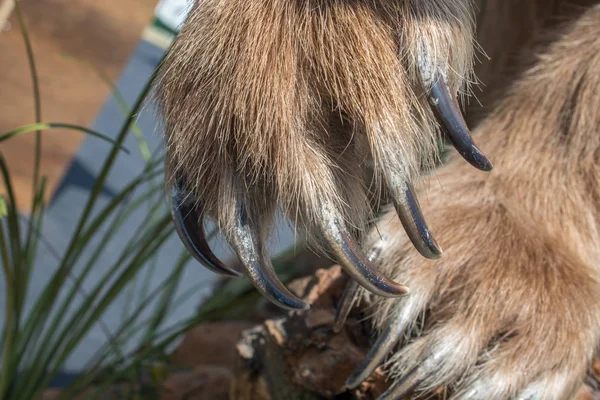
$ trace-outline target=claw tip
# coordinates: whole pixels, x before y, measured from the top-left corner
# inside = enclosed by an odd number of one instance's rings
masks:
[[[436,240],[432,237],[430,237],[430,242],[426,249],[421,249],[417,248],[421,253],[421,254],[427,258],[432,260],[436,260],[442,257],[444,253],[443,249],[441,247]]]
[[[489,159],[475,146],[472,147],[474,147],[473,152],[473,158],[475,162],[473,164],[475,167],[485,172],[490,172],[493,168],[493,166]]]
[[[407,295],[410,294],[410,289],[406,286],[396,283],[395,284],[392,288],[391,287],[384,297],[402,297]]]
[[[431,255],[430,259],[432,260],[436,260],[442,258],[444,254],[443,249],[442,249],[438,246],[436,252],[432,252]]]

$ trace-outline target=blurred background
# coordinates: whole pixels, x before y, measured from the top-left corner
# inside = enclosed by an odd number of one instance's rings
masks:
[[[163,190],[162,171],[163,142],[159,119],[148,94],[153,74],[187,14],[193,0],[0,0],[0,171],[0,258],[4,278],[0,280],[0,321],[2,325],[2,373],[0,377],[0,399],[30,399],[44,387],[64,387],[85,377],[80,388],[110,370],[120,372],[113,380],[139,373],[139,366],[159,360],[179,343],[184,332],[224,302],[214,294],[217,277],[189,258],[172,228]],[[285,256],[293,244],[293,232],[283,220],[271,246],[275,257]],[[210,243],[219,257],[233,262],[230,251],[215,231]],[[238,295],[254,292],[245,280],[220,289]]]
[[[133,0],[125,2],[114,0],[95,1],[83,0],[21,0],[20,4],[26,19],[37,66],[44,121],[62,121],[88,125],[94,122],[112,90],[95,71],[100,71],[112,82],[116,82],[131,61],[146,61],[147,67],[153,69],[169,44],[172,35],[185,18],[188,0],[163,0],[157,6],[157,0]],[[0,73],[2,77],[3,116],[0,122],[0,130],[4,132],[33,120],[33,100],[27,56],[14,11],[14,0],[1,0],[0,19],[2,51],[0,55]],[[52,196],[72,159],[76,154],[86,137],[77,132],[65,131],[45,137],[42,167],[48,179],[48,196]],[[19,207],[25,212],[28,208],[27,200],[31,197],[31,185],[34,138],[28,134],[2,144],[3,155],[13,168],[16,189],[21,193]],[[121,87],[123,93],[135,95],[141,88]],[[154,58],[137,56],[139,48],[153,54]]]

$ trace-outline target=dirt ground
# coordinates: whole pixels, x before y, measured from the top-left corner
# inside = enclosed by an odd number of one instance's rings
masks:
[[[75,59],[91,63],[108,75],[113,81],[117,78],[139,40],[144,27],[150,23],[157,0],[20,0],[32,42],[38,71],[42,98],[42,122],[64,122],[87,126],[91,124],[111,90],[98,77],[94,70]],[[35,122],[31,79],[24,44],[14,12],[0,32],[0,111],[0,134],[20,126]],[[42,174],[48,177],[47,198],[51,197],[68,165],[84,138],[78,131],[46,131],[43,138]],[[23,212],[29,209],[33,166],[34,134],[25,134],[0,144],[0,151],[7,162],[14,180],[19,207]],[[0,184],[0,194],[5,191]]]

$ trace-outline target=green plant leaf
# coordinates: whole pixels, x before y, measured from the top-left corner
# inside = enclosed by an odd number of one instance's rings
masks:
[[[0,221],[6,217],[8,216],[8,208],[5,200],[3,196],[0,196]]]
[[[63,55],[64,59],[72,60],[84,65],[93,70],[100,79],[111,91],[116,101],[124,116],[128,116],[131,111],[124,97],[109,77],[104,71],[88,61],[68,55]],[[131,130],[138,143],[139,148],[143,158],[147,162],[152,161],[152,154],[138,123],[134,121],[131,126]]]
[[[100,139],[114,145],[118,142],[105,135],[88,128],[74,124],[62,123],[36,123],[22,126],[0,135],[0,142],[10,139],[16,136],[28,133],[54,129],[65,129],[79,131]],[[128,154],[131,152],[119,144],[119,149]]]

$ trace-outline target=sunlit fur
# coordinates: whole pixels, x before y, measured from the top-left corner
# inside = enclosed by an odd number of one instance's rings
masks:
[[[396,353],[387,362],[391,375],[401,378],[416,365],[429,365],[428,376],[418,389],[426,391],[443,384],[454,388],[456,398],[493,399],[517,398],[524,393],[536,393],[535,399],[569,399],[580,386],[600,338],[600,131],[600,7],[595,7],[568,23],[562,23],[550,34],[533,41],[539,54],[479,125],[475,133],[494,161],[495,169],[491,174],[480,173],[457,158],[438,171],[421,189],[422,205],[432,228],[446,255],[439,261],[424,260],[411,246],[393,212],[384,215],[370,239],[385,247],[376,263],[382,272],[411,288],[413,295],[399,301],[389,301],[367,296],[376,324],[381,330],[391,318],[403,314],[414,321],[404,332]]]
[[[273,211],[278,201],[300,228],[307,227],[309,235],[324,203],[330,204],[342,214],[349,227],[361,232],[371,217],[371,196],[380,197],[379,184],[387,171],[398,171],[409,180],[416,178],[422,168],[432,166],[437,155],[437,126],[425,96],[434,67],[446,72],[451,88],[466,90],[466,79],[472,72],[473,46],[472,10],[468,0],[441,1],[335,0],[198,0],[187,22],[166,59],[160,76],[159,97],[167,135],[170,172],[183,174],[197,198],[202,200],[208,214],[217,219],[226,234],[232,230],[235,198],[242,198],[248,205],[251,218],[258,222],[266,236],[271,224]],[[419,69],[430,72],[420,80]]]
[[[415,321],[405,330],[402,341],[385,365],[392,376],[399,378],[417,364],[428,365],[428,376],[418,389],[425,390],[447,384],[457,398],[501,399],[534,393],[537,399],[568,399],[578,388],[596,348],[600,333],[600,40],[600,11],[596,1],[493,0],[472,2],[463,0],[198,0],[162,68],[157,89],[168,143],[168,181],[177,173],[185,177],[192,192],[227,235],[232,229],[236,203],[241,199],[266,238],[278,202],[297,225],[316,237],[315,224],[324,203],[333,205],[358,235],[365,232],[389,171],[398,171],[414,182],[437,158],[438,127],[426,99],[429,71],[437,67],[446,73],[452,89],[467,94],[476,74],[484,85],[476,86],[469,101],[467,113],[480,147],[496,167],[492,173],[479,172],[457,157],[418,185],[425,217],[446,255],[439,261],[424,260],[411,246],[396,216],[390,210],[366,239],[366,246],[385,237],[384,250],[375,262],[380,271],[411,288],[411,295],[395,301],[362,295],[379,330],[395,316],[403,313]],[[484,52],[477,51],[476,38]]]

